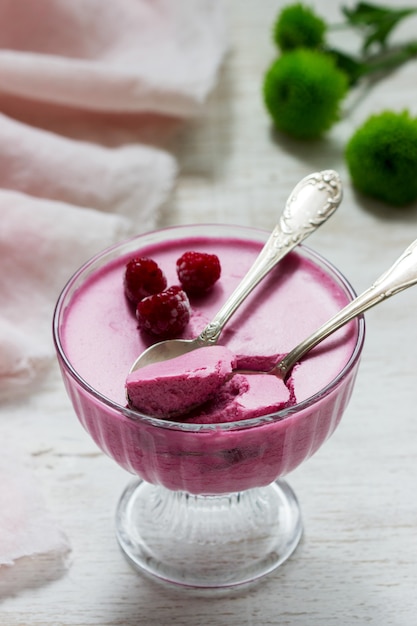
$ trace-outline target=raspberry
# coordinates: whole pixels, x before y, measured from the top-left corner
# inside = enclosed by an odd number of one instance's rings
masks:
[[[167,281],[162,271],[154,260],[144,257],[135,257],[128,262],[125,269],[124,282],[125,293],[128,299],[135,305],[141,300],[146,297],[164,290],[167,285]]]
[[[179,336],[189,322],[191,310],[189,301],[186,293],[182,290],[180,286],[172,286],[165,290],[156,294],[150,295],[139,302],[136,309],[136,315],[139,328],[148,332],[161,338],[170,338]]]
[[[187,251],[177,261],[177,274],[183,288],[187,293],[194,294],[202,293],[210,289],[219,278],[221,271],[220,263],[218,258],[215,254],[201,253],[203,252]]]

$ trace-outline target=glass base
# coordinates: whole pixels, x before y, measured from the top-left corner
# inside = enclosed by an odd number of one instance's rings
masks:
[[[302,523],[299,505],[295,494],[285,481],[277,481],[268,486],[238,493],[215,496],[197,496],[182,492],[174,492],[137,479],[125,489],[118,504],[116,518],[117,539],[126,557],[135,568],[169,582],[196,588],[223,588],[251,582],[269,573],[280,565],[292,554],[302,536]]]

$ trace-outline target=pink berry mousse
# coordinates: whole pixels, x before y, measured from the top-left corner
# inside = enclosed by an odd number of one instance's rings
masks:
[[[104,252],[74,275],[57,304],[54,327],[56,345],[65,384],[80,421],[100,448],[127,470],[138,475],[147,482],[194,494],[225,494],[267,485],[291,471],[316,452],[337,427],[352,393],[364,337],[363,320],[354,320],[316,347],[293,369],[289,387],[284,389],[278,379],[269,375],[242,376],[237,373],[222,383],[215,395],[187,413],[187,418],[159,419],[129,408],[126,403],[125,382],[134,360],[156,340],[139,328],[134,310],[124,293],[123,279],[126,263],[135,256],[153,258],[163,272],[169,285],[177,284],[176,262],[188,249],[218,255],[222,270],[220,279],[204,294],[190,297],[191,314],[189,323],[181,334],[182,338],[196,338],[214,317],[253,263],[268,233],[234,226],[197,225],[168,229],[140,236]],[[328,263],[308,248],[300,247],[282,260],[260,284],[230,319],[218,342],[236,357],[236,369],[268,370],[277,360],[343,307],[352,297],[353,292],[345,279]],[[193,392],[192,402],[203,399]],[[216,385],[220,380],[219,373],[214,373]]]
[[[212,346],[193,350],[181,356],[152,364],[136,370],[129,374],[126,380],[126,390],[131,405],[142,412],[156,417],[167,418],[188,413],[191,409],[202,405],[217,394],[226,381],[231,375],[236,363],[234,355],[226,348],[219,346]]]
[[[173,418],[179,416],[184,420],[201,423],[221,423],[249,419],[281,410],[295,403],[295,398],[282,380],[272,375],[254,373],[246,374],[232,371],[236,364],[236,358],[228,349],[221,346],[211,346],[196,349],[178,357],[159,362],[140,368],[128,375],[126,382],[126,389],[130,404],[134,408],[148,415],[164,419]]]

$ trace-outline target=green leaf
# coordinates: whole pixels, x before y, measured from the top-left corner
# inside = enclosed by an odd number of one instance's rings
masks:
[[[363,2],[359,2],[353,9],[342,7],[342,11],[352,27],[358,27],[365,32],[365,36],[363,46],[365,53],[374,43],[384,47],[389,36],[398,23],[407,17],[417,12],[417,8],[413,8],[393,9],[386,7]]]
[[[356,84],[360,77],[367,73],[367,65],[351,55],[334,48],[326,48],[326,52],[332,56],[335,62],[337,67],[347,75],[349,79],[349,84],[352,86]]]

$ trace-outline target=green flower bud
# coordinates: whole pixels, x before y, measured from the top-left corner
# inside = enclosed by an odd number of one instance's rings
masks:
[[[407,111],[399,113],[387,111],[373,115],[359,128],[355,132],[346,146],[345,155],[352,182],[359,191],[389,204],[397,206],[406,205],[417,199],[417,120],[411,118]]]
[[[313,10],[301,3],[286,6],[280,13],[273,27],[273,40],[282,51],[288,51],[298,47],[317,48],[324,44],[324,38],[327,27],[325,22],[315,14]]]
[[[333,59],[330,55],[317,51],[301,48],[284,54],[274,62],[266,73],[263,86],[264,101],[267,109],[270,114],[277,129],[288,134],[300,139],[313,139],[318,137],[330,128],[339,118],[340,104],[348,89],[348,80],[346,74],[337,68]]]

